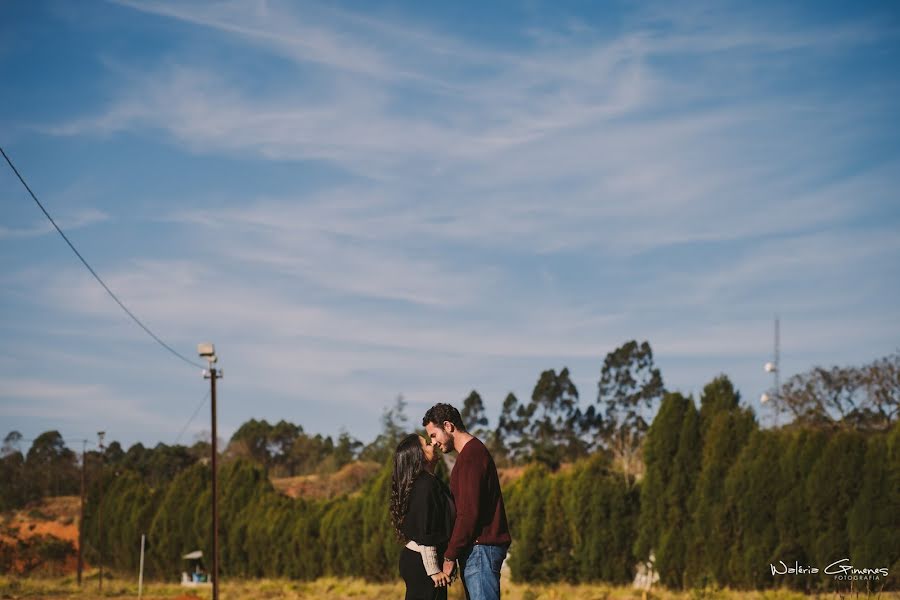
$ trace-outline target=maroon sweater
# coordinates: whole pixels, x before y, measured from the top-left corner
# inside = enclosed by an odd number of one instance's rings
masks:
[[[511,538],[496,466],[488,450],[480,440],[473,438],[463,448],[459,454],[451,473],[450,484],[456,507],[456,517],[452,535],[445,554],[445,559],[454,560],[467,548],[474,544],[501,545],[510,544]]]

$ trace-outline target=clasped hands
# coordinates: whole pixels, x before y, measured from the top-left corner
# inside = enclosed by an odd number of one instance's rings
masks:
[[[457,573],[456,562],[445,560],[443,566],[443,570],[431,576],[432,580],[434,581],[435,587],[445,587],[451,585],[456,579]]]

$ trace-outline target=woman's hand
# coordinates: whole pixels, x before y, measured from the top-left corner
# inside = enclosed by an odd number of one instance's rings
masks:
[[[431,576],[431,577],[434,582],[435,587],[447,587],[450,583],[450,577],[441,571]]]

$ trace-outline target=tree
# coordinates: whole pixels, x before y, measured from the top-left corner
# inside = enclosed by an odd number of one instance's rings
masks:
[[[740,405],[740,394],[726,375],[722,374],[714,379],[704,387],[700,400],[700,420],[701,432],[708,431],[711,421],[720,414],[738,410]]]
[[[728,378],[723,375],[716,378],[704,387],[699,414],[700,422],[700,440],[702,444],[700,472],[690,500],[689,509],[691,514],[685,561],[685,585],[703,588],[711,584],[723,585],[728,581],[723,559],[727,554],[734,536],[733,523],[726,516],[723,509],[725,499],[724,482],[727,474],[756,425],[753,413],[739,406],[739,395]]]
[[[384,408],[381,419],[382,430],[373,442],[366,446],[360,454],[360,458],[383,464],[391,457],[398,443],[408,431],[408,419],[405,412],[407,404],[403,396],[398,395],[393,406]]]
[[[514,580],[518,582],[537,582],[544,573],[535,567],[541,564],[541,538],[544,528],[546,503],[550,488],[550,473],[545,465],[539,463],[528,468],[523,476],[513,484],[510,494],[510,500],[507,506],[512,539],[516,540],[516,550],[510,554],[510,564]]]
[[[330,437],[323,438],[320,433],[313,437],[301,433],[294,441],[292,447],[290,461],[294,468],[293,472],[297,474],[308,474],[319,471],[326,458],[334,452],[334,443]]]
[[[613,453],[625,473],[634,476],[640,467],[639,453],[641,442],[649,427],[649,422],[665,392],[661,373],[654,365],[652,349],[646,340],[640,344],[633,340],[610,352],[605,358],[598,387],[597,410],[598,417],[596,424],[606,445]]]
[[[35,484],[40,496],[61,495],[68,495],[77,493],[80,479],[77,464],[77,458],[74,452],[67,448],[61,434],[57,431],[49,431],[43,433],[35,439],[26,456],[25,468],[29,476]]]
[[[563,368],[558,374],[552,369],[543,371],[534,388],[528,412],[532,418],[528,432],[531,458],[548,465],[552,469],[557,469],[563,459],[574,459],[584,454],[584,449],[577,434],[580,414],[577,407],[578,399],[578,390],[571,380],[568,368]]]
[[[681,426],[678,435],[678,446],[672,461],[670,476],[666,484],[664,495],[665,515],[659,535],[659,546],[656,554],[658,571],[662,582],[670,588],[679,589],[683,587],[690,528],[690,518],[689,501],[692,494],[700,467],[701,445],[698,413],[692,400],[688,398],[684,405]]]
[[[754,430],[738,456],[725,479],[725,509],[727,517],[733,524],[734,538],[730,549],[725,556],[729,584],[746,589],[757,589],[773,585],[771,574],[766,572],[765,566],[778,560],[774,554],[779,542],[776,521],[776,501],[784,478],[780,470],[780,458],[784,452],[780,433],[767,430]]]
[[[22,507],[37,496],[31,483],[26,476],[24,458],[20,452],[15,451],[0,457],[0,480],[3,484],[0,488],[0,512],[6,511]]]
[[[865,467],[860,475],[862,479],[862,486],[848,517],[848,531],[852,564],[879,566],[892,567],[900,560],[900,529],[897,525],[897,516],[900,509],[900,449],[896,444],[900,439],[900,425],[896,425],[890,435],[872,435],[866,441],[867,447],[864,463]]]
[[[297,464],[292,451],[294,444],[297,439],[303,432],[302,427],[286,421],[282,419],[272,427],[268,433],[267,440],[267,444],[273,466],[280,467],[290,476],[294,476]]]
[[[541,560],[535,567],[535,572],[539,580],[549,582],[565,581],[571,583],[576,582],[576,564],[573,558],[575,548],[572,537],[572,529],[564,508],[565,497],[568,490],[567,480],[563,475],[549,477],[549,491],[546,497],[543,521],[539,536],[539,549]]]
[[[14,430],[7,434],[3,441],[2,449],[0,449],[0,457],[4,457],[17,452],[21,453],[20,445],[23,438],[22,434],[18,431]]]
[[[866,393],[868,421],[875,429],[888,431],[897,421],[900,414],[900,353],[896,353],[889,356],[876,360],[860,369],[860,382]]]
[[[233,435],[229,442],[228,453],[240,456],[246,456],[265,467],[269,467],[271,458],[270,437],[273,427],[265,420],[252,419],[242,424]]]
[[[651,553],[660,548],[661,534],[666,528],[669,516],[667,488],[671,480],[674,469],[674,460],[679,448],[679,440],[688,406],[693,402],[679,393],[667,393],[661,403],[659,411],[647,433],[644,447],[645,475],[641,485],[641,508],[638,526],[638,535],[635,544],[635,556],[642,561],[647,561]]]
[[[527,440],[526,435],[534,409],[533,405],[528,406],[520,404],[516,396],[510,392],[504,400],[496,429],[493,436],[494,441],[492,450],[496,449],[501,456],[510,462],[515,464],[521,461],[527,453]]]
[[[488,422],[482,398],[477,391],[472,390],[463,403],[463,408],[461,412],[461,418],[468,431],[473,435],[482,439],[485,437],[485,433]]]
[[[0,481],[5,482],[0,489],[0,511],[4,511],[22,507],[37,496],[35,489],[30,478],[26,477],[25,460],[23,455],[19,448],[23,436],[17,431],[12,431],[5,437],[0,455]]]
[[[344,465],[354,461],[362,447],[362,443],[358,440],[351,437],[347,431],[342,429],[339,435],[338,440],[333,454],[335,463],[335,468],[338,469]]]
[[[144,451],[142,468],[148,483],[152,487],[160,487],[171,481],[181,472],[198,462],[198,457],[191,453],[185,446],[177,445],[170,446],[160,443],[152,449]]]
[[[834,366],[830,368],[817,367],[792,377],[786,382],[773,400],[776,409],[793,415],[796,425],[834,429],[854,429],[862,431],[886,431],[896,422],[900,413],[900,354],[894,354],[861,367],[848,367]]]
[[[781,482],[775,514],[779,543],[774,556],[788,564],[798,563],[802,565],[813,565],[812,546],[813,533],[818,525],[818,515],[811,515],[807,507],[806,484],[814,466],[821,455],[830,435],[828,430],[793,428],[784,430],[782,436],[785,449],[780,461]],[[795,589],[811,592],[813,587],[818,584],[819,578],[806,575],[786,580],[787,585]]]
[[[113,441],[104,449],[104,459],[107,465],[116,465],[122,462],[125,456],[125,452],[118,441]]]
[[[594,454],[589,458],[575,464],[573,470],[562,475],[567,481],[567,488],[564,500],[567,524],[576,550],[571,558],[579,583],[590,583],[601,581],[616,584],[627,584],[633,577],[635,561],[633,553],[639,504],[639,493],[635,487],[610,471],[608,457],[603,454]]]
[[[827,565],[837,558],[850,556],[850,542],[847,519],[860,491],[866,447],[865,437],[857,431],[840,431],[832,435],[806,479],[806,506],[809,514],[815,515],[815,531],[811,540],[811,557],[815,564]]]

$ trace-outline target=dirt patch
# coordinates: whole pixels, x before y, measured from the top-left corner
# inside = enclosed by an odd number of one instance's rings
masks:
[[[42,535],[51,535],[60,539],[71,541],[77,549],[78,537],[78,525],[80,514],[80,498],[76,496],[48,498],[20,510],[7,515],[6,522],[0,533],[0,539],[7,542]]]
[[[20,573],[41,570],[45,567],[55,574],[71,574],[77,570],[78,527],[80,512],[80,498],[76,496],[46,498],[39,502],[31,504],[23,509],[5,514],[0,532],[0,546],[3,552],[3,558],[7,568]],[[33,545],[28,541],[45,545],[54,538],[71,543],[74,553],[48,563],[42,563],[33,555]],[[55,554],[51,551],[47,556]]]
[[[272,478],[273,487],[281,493],[293,498],[316,499],[327,499],[357,491],[377,474],[381,467],[378,463],[358,461],[346,465],[335,473],[328,475],[310,475],[285,478]]]

